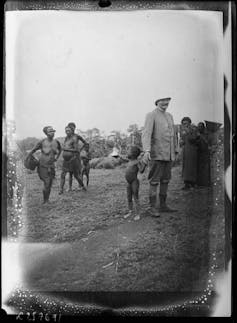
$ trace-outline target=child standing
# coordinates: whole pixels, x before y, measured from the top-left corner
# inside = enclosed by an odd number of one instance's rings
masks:
[[[89,162],[91,159],[91,154],[89,150],[89,144],[87,143],[85,143],[82,152],[81,150],[81,154],[82,166],[82,181],[85,174],[87,181],[87,187],[89,183],[89,181],[90,166]]]
[[[132,215],[133,211],[133,200],[134,198],[135,206],[135,215],[134,220],[138,220],[140,219],[139,190],[139,181],[137,177],[138,172],[139,170],[141,174],[142,173],[144,172],[146,166],[143,162],[138,160],[138,156],[140,155],[141,151],[139,147],[135,146],[131,146],[129,149],[128,153],[128,157],[129,161],[125,172],[125,178],[127,182],[127,197],[129,213],[124,216],[125,219]]]

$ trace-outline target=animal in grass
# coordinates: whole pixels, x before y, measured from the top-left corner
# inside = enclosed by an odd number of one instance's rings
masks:
[[[89,145],[90,144],[86,143],[83,148],[80,154],[82,163],[82,174],[81,172],[82,179],[83,181],[84,175],[86,178],[86,183],[87,187],[89,184],[89,180],[90,166],[91,154],[89,150]]]

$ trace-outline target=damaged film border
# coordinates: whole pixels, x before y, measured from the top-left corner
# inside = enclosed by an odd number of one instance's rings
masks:
[[[22,198],[22,184],[19,178],[21,179],[22,165],[17,165],[14,155],[15,136],[15,123],[8,120],[3,120],[3,147],[7,148],[9,157],[9,167],[5,169],[10,183],[9,190],[4,191],[11,195],[12,203],[11,213],[7,215],[12,217],[12,224],[7,233],[9,242],[18,242],[18,231],[24,224],[22,220],[23,201]],[[225,220],[226,230],[225,234],[226,242],[226,273],[230,265],[231,256],[230,252],[231,230],[231,208],[232,194],[231,187],[232,165],[231,161],[232,151],[230,141],[232,137],[232,126],[233,120],[231,119],[232,111],[232,91],[231,66],[226,66],[225,75],[225,148]],[[23,291],[19,288],[13,292],[12,297],[21,299],[22,304],[20,308],[23,312],[38,309],[44,312],[55,313],[56,311],[65,315],[83,315],[90,314],[94,315],[102,313],[105,309],[92,305],[85,306],[74,303],[66,303],[56,298],[50,298],[40,294],[35,294],[25,290]],[[211,254],[211,263],[208,284],[202,295],[196,298],[180,303],[154,307],[148,309],[144,308],[128,308],[113,312],[123,316],[151,315],[174,315],[178,312],[180,317],[182,312],[184,316],[190,306],[195,305],[195,310],[200,311],[203,305],[208,304],[208,300],[214,290],[214,280],[216,265],[216,253],[214,249]],[[123,1],[112,2],[111,7],[103,10],[126,10],[149,9],[159,9],[208,10],[215,10],[206,8],[199,3],[190,5],[187,1],[179,4],[172,2],[143,1],[129,2],[125,5]],[[33,1],[28,3],[22,1],[14,2],[9,1],[9,10],[22,9],[40,10],[45,9],[50,10],[55,9],[78,10],[100,10],[95,1],[78,2],[72,1],[63,2],[51,1],[44,3],[37,4]],[[228,24],[224,22],[224,35],[230,42],[231,20],[231,4],[224,3],[224,15],[228,15]],[[214,209],[218,206],[219,195],[217,191]],[[5,226],[3,224],[3,238],[6,238]],[[3,183],[3,200],[4,190],[7,185]],[[6,146],[6,139],[8,139],[8,145]],[[209,313],[214,314],[210,308]],[[16,4],[18,8],[13,8]],[[222,179],[217,177],[217,181]],[[29,300],[31,304],[28,308]],[[216,169],[218,173],[218,164]],[[230,55],[231,50],[227,53]]]

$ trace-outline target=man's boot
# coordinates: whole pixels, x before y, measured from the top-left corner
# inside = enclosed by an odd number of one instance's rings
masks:
[[[169,212],[167,213],[171,212],[169,213],[173,212],[177,212],[177,210],[169,208],[166,204],[166,201],[167,195],[159,194],[160,202],[159,212]]]
[[[156,204],[156,196],[149,196],[149,202],[150,206],[149,208],[149,212],[151,215],[151,216],[155,217],[159,217],[160,215],[157,209]]]

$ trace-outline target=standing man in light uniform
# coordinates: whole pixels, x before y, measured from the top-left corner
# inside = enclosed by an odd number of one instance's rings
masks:
[[[168,187],[168,184],[171,178],[171,174],[172,162],[175,161],[178,150],[177,138],[172,115],[166,111],[171,99],[170,97],[156,100],[155,104],[158,108],[147,114],[143,131],[142,138],[143,149],[145,152],[143,159],[146,164],[150,161],[148,178],[150,186],[149,187],[149,197],[150,211],[152,216],[160,217],[160,212],[172,212],[177,211],[168,207],[166,203]],[[160,185],[159,197],[160,203],[159,208],[157,205],[157,193],[159,183]]]

